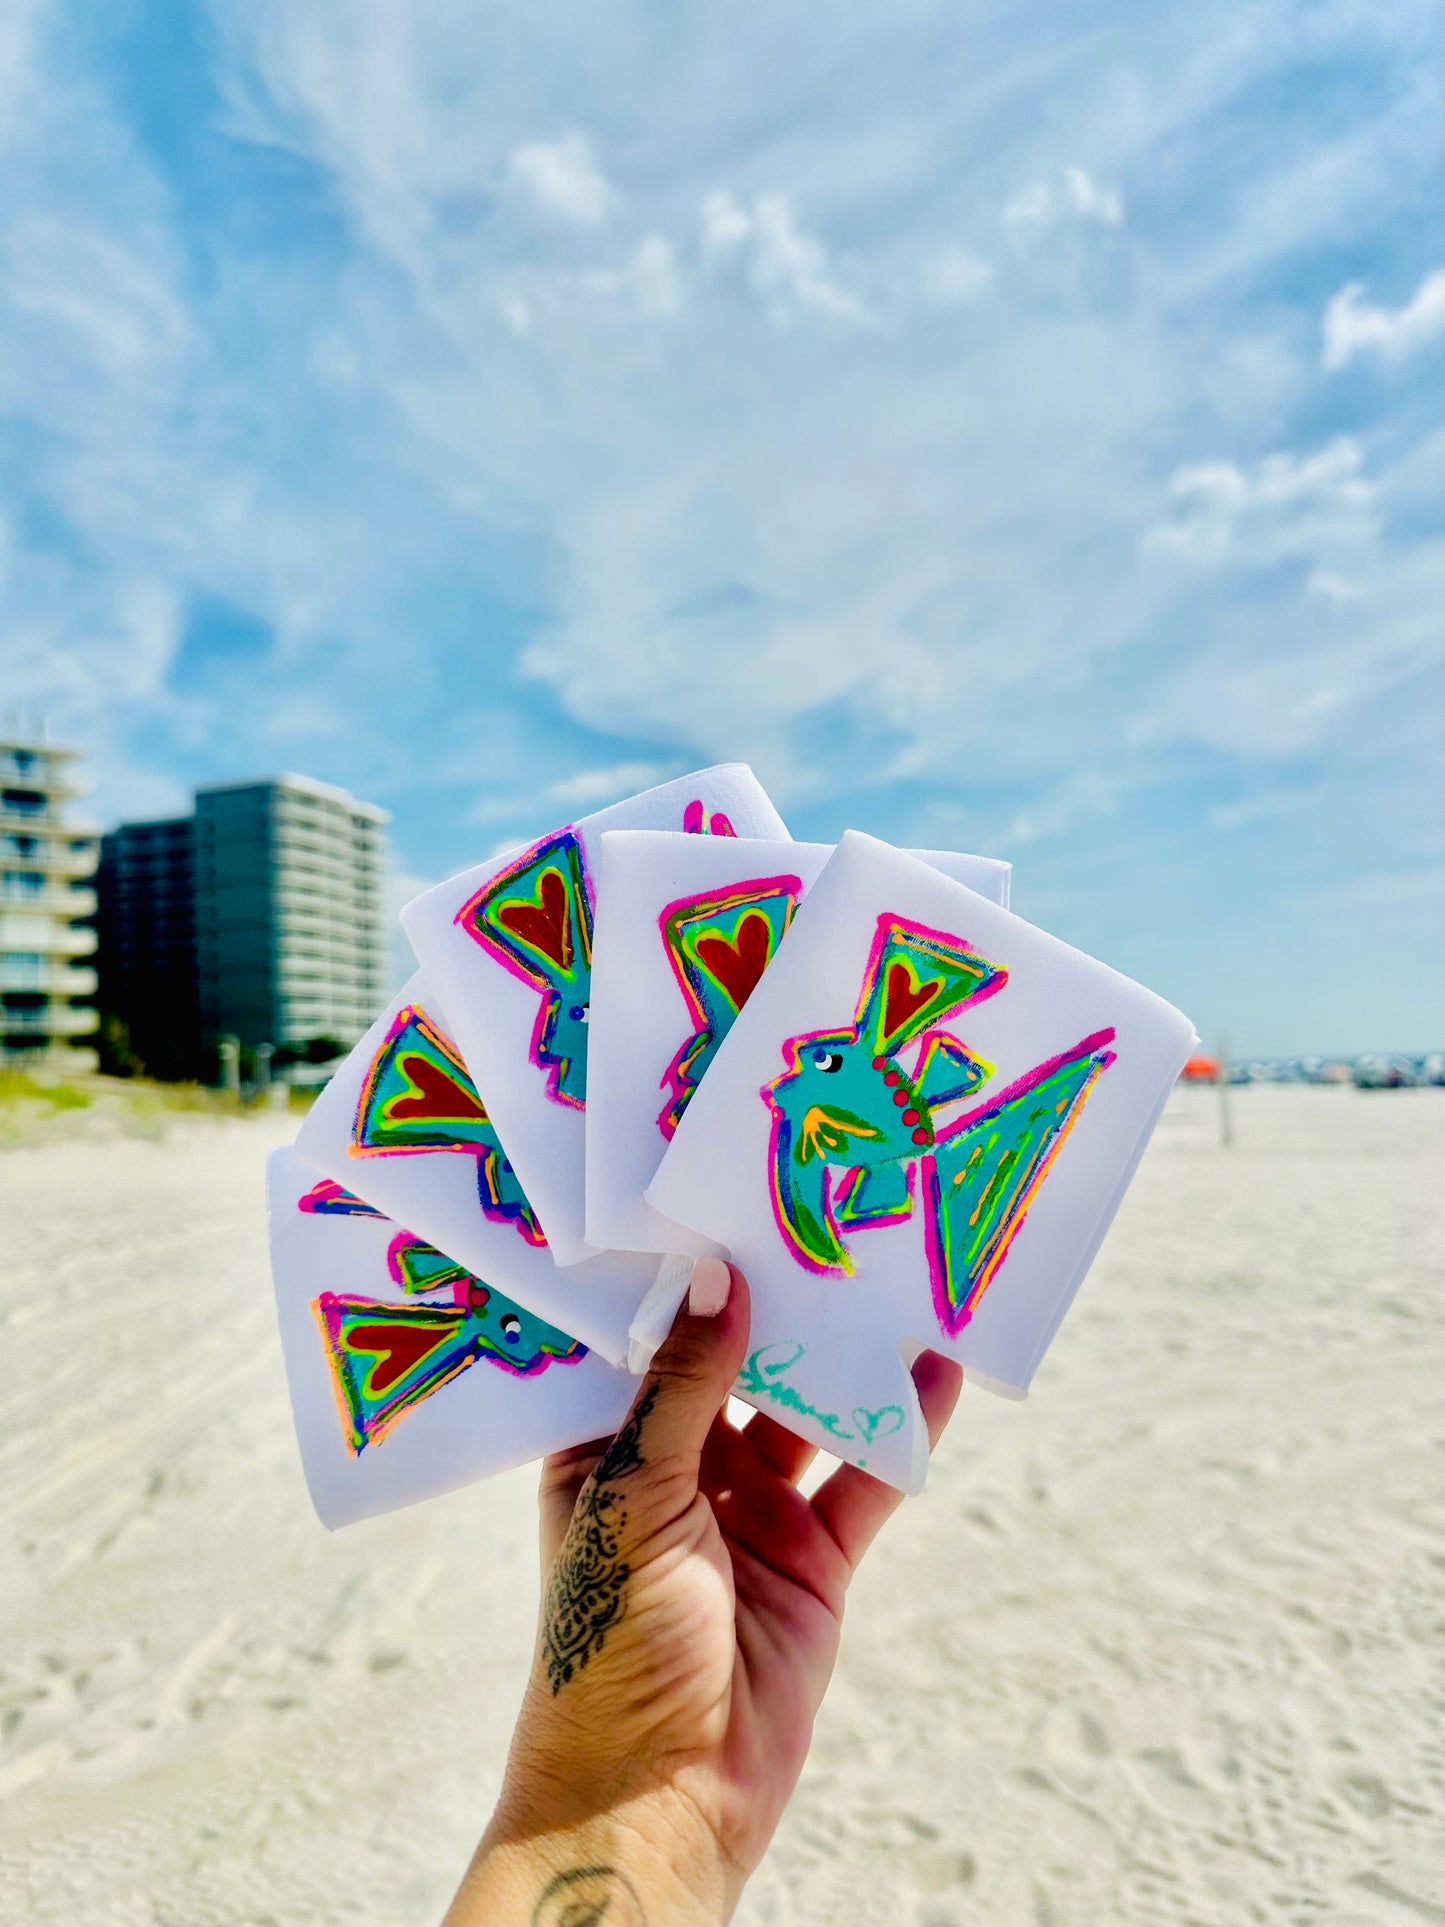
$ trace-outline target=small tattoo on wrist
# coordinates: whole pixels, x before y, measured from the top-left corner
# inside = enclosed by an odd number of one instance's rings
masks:
[[[554,1697],[603,1647],[607,1632],[625,1616],[630,1567],[619,1551],[627,1517],[618,1483],[645,1465],[640,1449],[642,1427],[656,1400],[658,1387],[655,1382],[644,1393],[582,1489],[550,1582],[543,1621],[543,1642],[549,1679]],[[578,1914],[575,1927],[585,1927],[594,1916]],[[558,1916],[559,1927],[574,1927],[572,1916]]]
[[[575,1868],[552,1879],[542,1893],[532,1918],[532,1927],[648,1927],[636,1889],[618,1869],[605,1866]]]

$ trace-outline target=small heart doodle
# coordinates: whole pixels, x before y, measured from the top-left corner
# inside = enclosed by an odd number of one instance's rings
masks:
[[[862,1438],[869,1444],[898,1432],[906,1422],[906,1414],[900,1406],[887,1405],[878,1409],[855,1408],[851,1414],[853,1422]]]

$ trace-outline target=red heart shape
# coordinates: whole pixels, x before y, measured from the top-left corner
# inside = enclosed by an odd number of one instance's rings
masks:
[[[566,882],[556,869],[544,869],[539,880],[539,902],[511,898],[498,905],[494,915],[502,926],[566,972],[571,964],[571,923]]]
[[[476,1119],[486,1123],[488,1115],[476,1094],[443,1068],[419,1053],[402,1053],[397,1068],[413,1087],[412,1091],[398,1095],[388,1104],[386,1114],[389,1121],[398,1122],[409,1119]]]
[[[380,1396],[453,1336],[452,1325],[439,1327],[432,1323],[416,1324],[399,1321],[379,1321],[352,1327],[345,1335],[347,1350],[371,1355],[376,1359],[367,1376],[366,1391],[368,1396]]]
[[[882,1042],[898,1039],[918,1010],[930,1003],[942,988],[942,978],[934,978],[915,988],[908,966],[899,959],[890,965],[887,973]]]
[[[757,984],[769,960],[772,932],[767,918],[760,911],[750,911],[741,920],[731,942],[713,933],[700,938],[695,946],[698,959],[720,982],[737,1009],[741,1010]]]

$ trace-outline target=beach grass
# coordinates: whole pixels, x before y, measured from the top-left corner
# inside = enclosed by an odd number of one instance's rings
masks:
[[[232,1118],[262,1107],[221,1090],[196,1083],[164,1083],[140,1077],[118,1078],[96,1074],[68,1075],[10,1069],[0,1070],[0,1148],[50,1140],[56,1136],[110,1134],[152,1136],[164,1130],[169,1121],[201,1116]],[[287,1090],[284,1108],[297,1115],[310,1108],[315,1092]]]

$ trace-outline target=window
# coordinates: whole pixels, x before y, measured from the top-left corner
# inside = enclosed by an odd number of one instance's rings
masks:
[[[45,878],[40,872],[6,870],[0,883],[6,901],[19,901],[38,897],[44,893]]]

